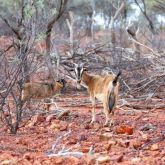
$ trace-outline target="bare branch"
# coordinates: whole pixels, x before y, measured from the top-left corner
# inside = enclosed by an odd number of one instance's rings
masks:
[[[132,37],[131,40],[135,43],[146,48],[152,52],[152,53],[158,57],[160,57],[160,54],[156,53],[154,50],[147,46],[143,44],[136,40]]]
[[[0,17],[6,24],[16,36],[20,41],[22,38],[22,36],[20,34],[19,29],[16,28],[11,25],[8,20],[1,15],[0,16]]]
[[[56,80],[54,76],[55,74],[53,73],[53,69],[51,63],[50,55],[51,49],[51,34],[53,27],[55,23],[55,22],[59,20],[63,14],[65,10],[65,6],[67,2],[67,0],[60,0],[60,6],[57,14],[56,14],[52,17],[48,23],[46,33],[46,50],[47,52],[46,59],[48,67],[49,70],[53,79],[53,81],[57,81]]]
[[[153,23],[149,17],[146,10],[146,5],[144,0],[142,1],[143,3],[143,10],[142,8],[138,2],[139,1],[135,0],[135,2],[138,6],[140,10],[143,14],[149,23],[150,28],[153,34],[155,33],[155,29]]]

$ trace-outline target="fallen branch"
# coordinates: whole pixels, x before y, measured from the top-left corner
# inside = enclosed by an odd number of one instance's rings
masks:
[[[58,148],[56,148],[59,143],[64,137],[68,136],[71,132],[71,130],[68,131],[68,132],[61,136],[56,139],[56,141],[52,146],[52,151],[55,152],[56,152],[56,149]]]
[[[146,48],[152,52],[152,53],[158,57],[160,57],[160,54],[156,53],[154,50],[147,46],[143,44],[131,37],[131,40],[135,43]]]
[[[65,156],[71,156],[80,157],[84,155],[84,154],[83,152],[73,151],[69,151],[74,147],[71,147],[67,149],[66,150],[64,144],[62,148],[62,149],[56,153],[57,149],[57,146],[64,137],[68,136],[71,132],[71,130],[68,130],[70,131],[61,136],[57,138],[55,144],[52,145],[52,149],[46,154],[48,157]]]
[[[135,104],[125,104],[125,106],[130,107],[136,109],[154,109],[165,108],[165,104],[149,105]]]
[[[60,119],[64,116],[66,116],[71,112],[68,110],[62,110],[64,111],[60,112],[57,118]]]
[[[1,56],[10,50],[10,49],[14,47],[13,43],[12,45],[9,45],[5,50],[1,51],[0,57]]]
[[[84,155],[84,154],[85,153],[81,152],[76,151],[78,152],[74,151],[72,152],[59,152],[56,154],[51,154],[47,155],[50,157],[54,157],[58,156],[56,157],[61,156],[71,156],[80,157]]]
[[[165,140],[165,133],[163,133],[159,136],[161,137],[158,137],[147,143],[143,145],[140,149],[144,149],[154,144]]]

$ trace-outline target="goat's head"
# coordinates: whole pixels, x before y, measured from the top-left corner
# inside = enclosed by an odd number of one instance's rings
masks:
[[[67,81],[65,79],[61,79],[57,81],[59,83],[63,86],[61,90],[61,92],[64,92],[66,89],[66,85]]]
[[[76,77],[76,80],[79,85],[81,82],[82,75],[84,70],[84,64],[82,63],[80,64],[74,64],[74,69]]]

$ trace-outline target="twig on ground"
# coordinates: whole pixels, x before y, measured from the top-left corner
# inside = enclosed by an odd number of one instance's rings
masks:
[[[165,140],[165,133],[162,133],[160,136],[155,138],[151,141],[143,145],[140,149],[144,149],[154,144]]]
[[[71,156],[80,157],[84,155],[84,154],[83,152],[73,151],[69,151],[75,147],[76,146],[73,146],[67,149],[65,149],[65,145],[63,145],[61,150],[57,152],[57,146],[64,137],[68,136],[71,132],[71,130],[68,130],[70,131],[61,136],[56,139],[56,141],[52,146],[52,148],[47,155],[49,157],[67,156]],[[80,144],[75,144],[78,145]]]
[[[64,111],[60,112],[57,118],[60,119],[64,116],[66,116],[71,112],[68,110],[62,110]]]
[[[84,153],[83,152],[73,151],[71,152],[59,152],[56,154],[50,154],[47,156],[51,157],[55,157],[58,156],[56,157],[61,156],[71,156],[80,157],[84,155]]]
[[[154,109],[165,108],[165,104],[159,104],[153,105],[149,105],[135,104],[127,104],[124,106],[130,107],[136,109]]]
[[[67,136],[71,133],[71,130],[68,131],[68,132],[61,136],[56,139],[56,141],[52,146],[52,151],[55,152],[56,152],[57,148],[56,148],[59,143],[62,139],[63,138]]]

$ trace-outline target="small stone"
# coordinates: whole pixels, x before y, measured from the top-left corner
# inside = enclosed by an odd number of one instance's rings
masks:
[[[18,164],[18,162],[17,158],[12,158],[10,159],[1,161],[0,164],[1,165],[14,165]]]
[[[136,149],[140,148],[142,145],[142,143],[140,139],[134,139],[132,142],[132,146]]]
[[[72,156],[70,156],[69,159],[70,164],[74,165],[78,165],[79,163],[79,158]]]
[[[51,120],[56,119],[56,115],[54,114],[50,114],[52,115],[49,115],[46,117],[46,121],[49,122],[51,122]]]
[[[11,160],[3,160],[5,161],[1,161],[1,165],[10,165],[12,163]]]
[[[88,153],[89,151],[89,147],[83,146],[85,147],[81,147],[81,151],[84,153]]]
[[[45,160],[44,159],[43,164],[47,165],[51,164],[51,160]]]
[[[150,120],[148,119],[150,118],[144,118],[141,120],[146,121]]]
[[[108,140],[112,138],[113,136],[113,134],[108,132],[105,133],[100,135],[100,140]]]
[[[114,155],[110,157],[111,162],[112,161],[115,161],[119,163],[120,161],[121,163],[123,159],[123,155]]]
[[[117,143],[116,140],[110,140],[109,139],[108,144],[115,145]]]
[[[74,127],[75,123],[69,123],[68,126],[68,128],[70,128]]]
[[[63,160],[63,158],[61,157],[56,157],[56,162],[55,160],[56,164],[62,164]]]
[[[153,152],[150,154],[154,157],[156,157],[160,155],[160,151],[158,150]]]
[[[87,146],[89,149],[91,145],[92,147],[92,142],[85,141],[81,141],[81,146]]]
[[[102,130],[106,132],[111,132],[111,128],[107,127],[103,127],[103,129]]]
[[[87,124],[83,127],[86,129],[91,129],[91,128],[90,124]]]
[[[29,160],[31,159],[31,154],[29,153],[27,153],[23,155],[23,158]]]
[[[66,121],[61,121],[60,124],[60,129],[59,127],[60,131],[64,131],[67,130],[68,124]]]
[[[68,142],[68,144],[76,144],[77,143],[77,139],[75,138],[70,138]]]
[[[149,134],[142,134],[142,139],[145,141],[149,141],[150,139],[148,135]]]
[[[50,129],[55,130],[55,129],[59,129],[60,128],[60,124],[56,123],[52,123],[50,127]]]
[[[130,142],[129,140],[124,140],[120,139],[116,141],[118,142],[117,143],[119,146],[127,148],[129,146]]]
[[[78,138],[78,141],[83,141],[87,140],[87,136],[84,134],[80,134]]]
[[[96,159],[96,162],[101,164],[106,162],[110,161],[110,156],[100,156],[100,157]]]
[[[116,133],[119,134],[125,134],[132,135],[133,133],[133,128],[128,126],[123,125],[116,128]]]
[[[98,123],[95,123],[94,122],[93,127],[96,131],[100,129],[101,127],[102,126]]]
[[[137,163],[141,161],[141,158],[137,157],[136,158],[132,158],[131,160],[133,163]]]
[[[151,151],[155,151],[159,150],[159,148],[158,144],[155,144],[151,145],[150,149]]]

